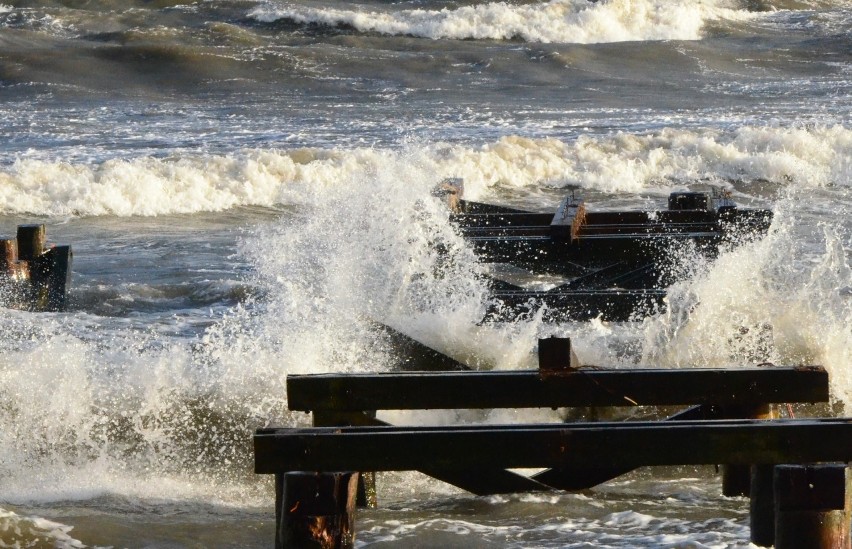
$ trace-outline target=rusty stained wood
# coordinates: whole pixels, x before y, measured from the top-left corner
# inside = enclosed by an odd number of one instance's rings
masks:
[[[276,548],[288,548],[347,549],[353,547],[355,535],[354,522],[356,489],[358,473],[350,472],[319,473],[309,472],[287,472],[286,474],[276,475]]]
[[[556,211],[550,223],[551,235],[554,239],[566,241],[572,243],[578,239],[582,225],[586,222],[586,211],[584,202],[571,196],[563,199]]]
[[[517,468],[536,467],[584,468],[733,463],[802,463],[852,460],[852,418],[796,420],[725,420],[578,424],[549,424],[437,427],[373,427],[293,429],[259,429],[254,436],[255,472],[265,474],[297,470],[335,471],[354,470],[459,470],[483,467]]]
[[[555,407],[716,404],[748,404],[794,402],[827,402],[829,397],[828,374],[822,367],[762,367],[719,369],[627,369],[621,370],[584,368],[558,375],[542,376],[538,370],[523,371],[413,372],[371,374],[332,374],[290,375],[287,379],[288,404],[291,410],[313,411],[320,410],[352,411],[371,410],[522,408]]]
[[[30,261],[36,259],[44,252],[46,244],[46,230],[44,224],[27,224],[17,226],[17,236],[18,258],[23,261]]]

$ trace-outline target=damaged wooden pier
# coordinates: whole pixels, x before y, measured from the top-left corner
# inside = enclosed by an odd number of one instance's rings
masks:
[[[553,213],[541,213],[464,200],[462,180],[450,179],[440,185],[438,192],[445,195],[452,213],[450,218],[484,263],[507,264],[536,273],[545,273],[562,277],[564,282],[547,291],[534,291],[495,276],[491,283],[495,304],[488,313],[487,320],[511,320],[534,314],[541,308],[545,321],[586,320],[599,317],[605,320],[621,321],[642,318],[664,307],[665,289],[678,279],[671,268],[671,253],[687,244],[698,253],[711,257],[717,254],[720,247],[759,237],[766,233],[772,219],[771,210],[740,208],[725,192],[675,192],[669,196],[667,209],[656,211],[594,211],[575,195],[567,196]]]
[[[747,474],[746,488],[752,498],[752,541],[763,546],[776,543],[779,548],[823,546],[802,544],[820,536],[849,548],[850,486],[846,462],[852,460],[852,418],[762,419],[773,404],[826,402],[829,398],[828,375],[822,367],[756,367],[729,369],[612,369],[580,366],[566,338],[539,339],[539,369],[531,371],[468,371],[301,375],[287,377],[289,409],[313,412],[314,428],[259,428],[254,437],[256,473],[276,475],[276,546],[350,547],[354,539],[354,513],[359,471],[416,470],[476,494],[587,489],[642,466],[709,464],[729,464],[728,475]],[[670,417],[655,421],[395,427],[375,418],[379,410],[641,406],[689,406]],[[527,477],[508,469],[545,467],[544,471]]]
[[[60,311],[65,309],[67,304],[67,296],[70,285],[73,255],[71,245],[47,246],[45,225],[41,224],[18,225],[15,238],[0,239],[0,305],[7,307],[35,311]]]

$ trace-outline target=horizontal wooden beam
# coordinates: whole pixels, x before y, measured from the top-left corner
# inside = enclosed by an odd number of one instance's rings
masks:
[[[460,470],[456,469],[446,470],[427,468],[418,469],[422,473],[477,495],[484,495],[552,490],[553,486],[542,483],[535,479],[501,468],[485,468],[479,467],[474,470]],[[360,412],[340,413],[314,412],[314,425],[331,426],[389,426],[390,424]]]
[[[263,429],[257,431],[254,438],[255,472],[264,474],[298,470],[331,471],[364,470],[381,471],[431,469],[458,470],[482,467],[518,468],[533,467],[631,467],[664,465],[841,462],[852,461],[852,418],[796,420],[738,420],[507,425],[492,426]]]
[[[419,372],[369,374],[332,374],[290,375],[287,379],[288,404],[291,410],[325,410],[348,411],[405,409],[457,409],[659,405],[783,403],[788,402],[825,402],[829,399],[828,374],[822,367],[760,367],[717,369],[698,368],[682,369],[603,369],[587,368],[545,375],[536,370],[519,371]]]

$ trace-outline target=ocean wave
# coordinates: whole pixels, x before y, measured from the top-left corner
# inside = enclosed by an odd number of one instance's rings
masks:
[[[352,184],[368,190],[378,174],[409,165],[417,169],[409,177],[427,180],[449,176],[465,178],[467,196],[474,199],[488,194],[493,187],[525,188],[532,192],[545,188],[579,187],[602,192],[639,192],[664,195],[674,188],[702,180],[723,184],[759,182],[763,188],[847,186],[852,178],[852,131],[842,125],[803,127],[742,127],[732,131],[664,129],[650,134],[618,133],[602,137],[583,136],[573,141],[512,136],[481,146],[434,143],[401,149],[337,149],[249,150],[227,155],[194,155],[165,159],[148,157],[108,161],[95,165],[20,159],[0,173],[0,213],[54,216],[150,216],[224,210],[241,206],[273,207],[323,201],[323,189]]]
[[[290,3],[272,3],[256,7],[248,16],[262,22],[290,21],[297,24],[349,28],[360,31],[392,35],[404,35],[435,39],[486,39],[497,40],[520,39],[530,42],[551,43],[596,43],[659,40],[696,40],[701,38],[705,21],[723,16],[738,17],[747,12],[726,7],[722,0],[703,2],[693,0],[672,4],[663,0],[608,0],[590,3],[585,0],[552,0],[542,3],[516,5],[503,2],[492,2],[450,9],[432,10],[418,9],[395,11],[370,11],[363,9],[319,8]]]

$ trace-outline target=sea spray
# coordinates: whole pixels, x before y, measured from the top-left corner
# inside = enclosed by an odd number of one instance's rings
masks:
[[[775,203],[773,225],[765,238],[723,251],[717,261],[697,264],[691,276],[668,289],[668,311],[644,321],[644,346],[642,362],[668,367],[698,366],[713,367],[732,367],[771,363],[782,365],[821,364],[829,371],[833,398],[849,405],[852,386],[846,366],[850,360],[852,301],[842,291],[852,283],[847,238],[849,228],[820,223],[808,209],[810,193],[806,187],[794,186],[783,191],[784,198]]]

